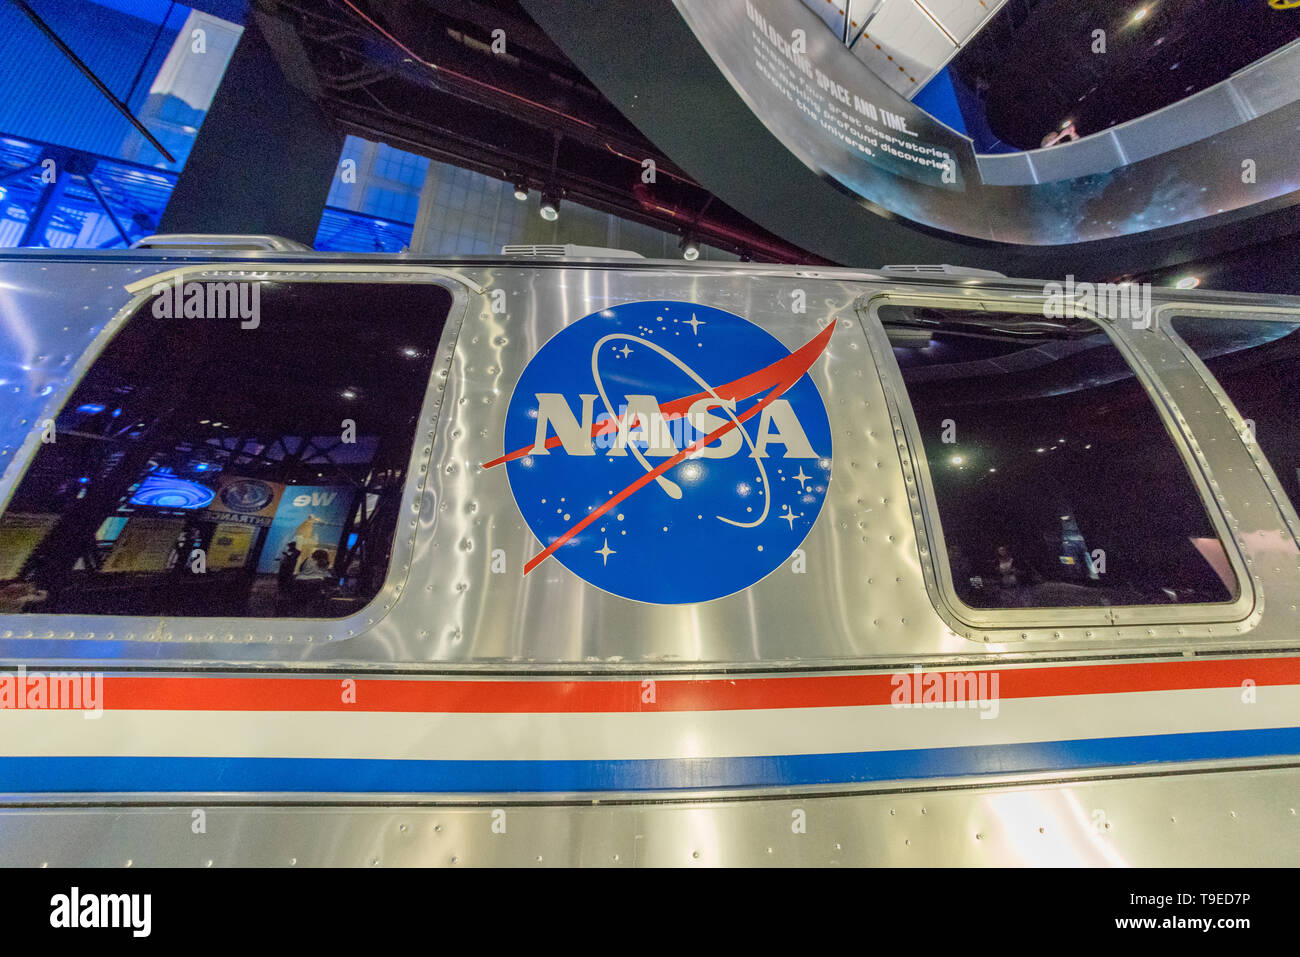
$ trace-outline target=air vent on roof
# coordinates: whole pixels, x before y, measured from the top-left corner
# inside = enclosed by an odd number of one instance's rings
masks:
[[[597,259],[620,258],[645,258],[638,253],[614,248],[585,246],[570,244],[520,244],[502,246],[502,255],[523,258],[590,258]]]
[[[885,265],[881,271],[889,273],[899,274],[949,276],[981,276],[995,278],[1006,278],[1005,274],[999,272],[968,267],[953,266],[944,264],[910,264],[906,265]]]

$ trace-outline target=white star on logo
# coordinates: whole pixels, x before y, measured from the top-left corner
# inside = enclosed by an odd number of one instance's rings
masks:
[[[802,472],[802,467],[800,467],[799,472],[790,478],[798,480],[801,486],[801,491],[805,491],[804,485],[805,481],[810,481],[811,477],[806,475]]]
[[[789,522],[790,529],[793,530],[793,523],[796,517],[802,517],[803,513],[794,514],[788,504],[781,506],[785,509],[785,513],[778,516],[781,520],[785,520]]]
[[[621,350],[614,350],[617,352],[621,352],[625,359],[632,350],[625,344]]]
[[[692,319],[684,323],[691,326],[695,335],[698,336],[698,326],[708,324],[698,320],[694,313],[692,315]]]
[[[603,558],[603,564],[607,565],[609,555],[618,553],[614,550],[609,548],[607,539],[606,537],[602,549],[595,550],[595,554],[601,554]]]

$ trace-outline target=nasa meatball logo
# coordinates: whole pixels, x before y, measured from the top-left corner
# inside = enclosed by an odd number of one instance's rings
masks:
[[[780,566],[804,540],[821,512],[831,474],[832,442],[826,407],[807,371],[824,350],[835,328],[832,322],[793,352],[755,324],[723,310],[686,302],[650,301],[622,305],[584,317],[556,334],[530,359],[510,399],[504,430],[505,454],[483,467],[505,467],[518,508],[543,548],[524,565],[526,575],[551,556],[591,585],[628,599],[659,604],[702,603],[748,588]]]
[[[275,495],[275,490],[267,483],[252,479],[243,479],[225,486],[219,493],[220,500],[228,508],[236,512],[249,513],[257,512],[267,507]]]

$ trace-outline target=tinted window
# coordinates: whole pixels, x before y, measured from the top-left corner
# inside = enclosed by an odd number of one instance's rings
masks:
[[[987,608],[1128,605],[1230,601],[1238,587],[1222,546],[1191,479],[1150,398],[1110,339],[1087,321],[900,307],[881,310],[920,430],[957,595],[968,605]]]
[[[431,284],[271,283],[191,283],[150,296],[92,365],[43,441],[0,520],[0,610],[128,615],[341,617],[356,611],[376,594],[386,575],[414,434],[451,295]]]
[[[1207,366],[1253,432],[1254,440],[1269,462],[1292,503],[1300,503],[1300,431],[1295,424],[1300,413],[1300,323],[1282,322],[1233,321],[1201,317],[1180,317],[1173,320],[1173,328]]]

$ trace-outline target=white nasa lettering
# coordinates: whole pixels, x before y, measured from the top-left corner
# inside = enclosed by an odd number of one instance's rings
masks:
[[[626,411],[617,422],[617,436],[607,455],[612,456],[626,456],[629,441],[645,442],[648,446],[643,454],[648,457],[668,457],[676,454],[679,450],[673,441],[670,428],[663,415],[657,399],[651,395],[627,395]]]
[[[784,399],[777,399],[762,410],[754,449],[750,454],[751,458],[767,458],[766,447],[771,440],[786,446],[784,458],[817,458],[817,454],[812,448],[806,434],[788,401]],[[771,429],[772,424],[776,426],[775,430]]]
[[[614,457],[627,456],[629,443],[646,444],[645,457],[668,457],[679,453],[672,428],[664,416],[659,402],[653,395],[628,395],[621,416],[615,418],[616,434],[606,455]],[[560,393],[538,393],[537,429],[531,455],[547,455],[548,429],[554,431],[566,453],[581,456],[596,455],[592,440],[595,395],[583,394],[581,423],[574,415],[566,399]],[[777,398],[762,410],[750,458],[768,458],[767,445],[772,442],[785,446],[784,458],[818,458],[788,399]],[[708,413],[709,408],[725,408],[734,412],[736,401],[707,396],[692,403],[686,418],[696,430],[706,435],[726,425],[731,420]],[[743,437],[733,428],[712,444],[695,451],[691,458],[729,458],[740,450]],[[294,503],[303,506],[306,496],[299,496]]]
[[[596,395],[583,394],[579,397],[582,403],[582,422],[577,421],[563,395],[556,393],[537,393],[538,403],[537,426],[534,445],[529,454],[534,455],[548,455],[550,451],[546,448],[548,425],[553,428],[565,451],[570,455],[595,456],[595,450],[592,444],[592,428]]]
[[[711,396],[693,402],[688,411],[688,417],[693,428],[706,436],[727,424],[730,419],[708,414],[707,409],[711,407],[722,407],[734,412],[736,404],[734,399],[721,401]],[[735,454],[742,447],[742,437],[738,429],[733,429],[719,438],[718,444],[705,446],[693,453],[692,458],[728,458]]]

